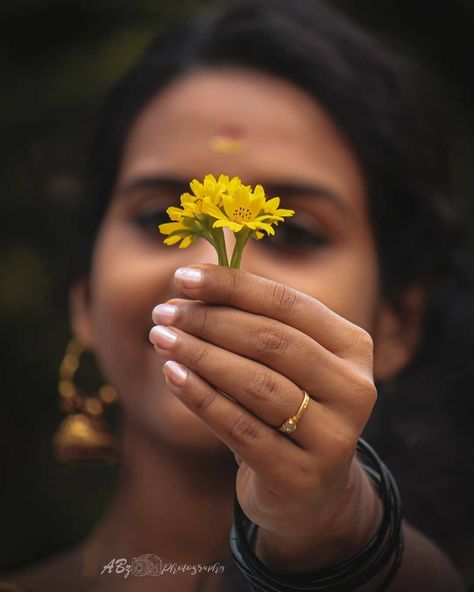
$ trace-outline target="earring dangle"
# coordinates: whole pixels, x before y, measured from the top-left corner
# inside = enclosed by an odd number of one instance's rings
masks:
[[[117,394],[114,388],[106,384],[99,388],[95,396],[87,394],[76,384],[77,380],[76,374],[80,365],[81,357],[85,350],[76,339],[72,338],[67,346],[65,354],[60,366],[58,390],[60,395],[60,406],[63,411],[68,414],[61,423],[53,438],[53,448],[56,459],[61,462],[76,461],[96,462],[100,461],[112,463],[116,460],[117,442],[103,418],[104,412],[106,408],[116,402]]]

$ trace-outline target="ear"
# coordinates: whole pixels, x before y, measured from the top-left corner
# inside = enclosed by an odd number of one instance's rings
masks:
[[[423,318],[426,299],[426,291],[420,286],[416,285],[411,287],[404,292],[396,305],[388,303],[383,304],[378,315],[373,333],[374,349],[374,375],[377,380],[388,381],[397,375],[411,360],[415,354],[421,340]]]
[[[84,348],[90,351],[93,351],[95,343],[92,319],[90,309],[89,282],[87,277],[83,277],[75,282],[70,289],[69,294],[69,299],[70,319],[72,330],[75,336]]]

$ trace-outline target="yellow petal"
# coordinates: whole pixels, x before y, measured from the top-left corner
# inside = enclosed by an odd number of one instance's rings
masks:
[[[181,222],[171,222],[167,223],[164,223],[159,225],[159,229],[161,233],[165,234],[169,234],[174,231],[179,230],[185,229],[185,228]]]
[[[218,179],[218,184],[221,184],[225,186],[226,188],[229,184],[229,178],[227,175],[221,174]]]
[[[265,193],[263,188],[262,185],[256,185],[254,190],[253,192],[254,196],[260,199],[265,199]]]
[[[234,212],[236,208],[237,207],[236,202],[233,196],[232,197],[228,195],[223,195],[222,198],[222,205],[224,208],[225,213],[229,219],[232,219]],[[221,213],[219,217],[219,218],[223,218],[223,214]]]
[[[196,197],[201,198],[203,197],[204,188],[202,183],[200,183],[197,179],[193,179],[190,183],[190,187],[192,191]]]
[[[172,221],[179,221],[180,219],[183,215],[183,211],[182,209],[177,207],[172,206],[167,208],[166,212]]]
[[[229,182],[227,186],[227,194],[231,196],[233,196],[233,195],[238,188],[242,185],[241,179],[238,177],[233,177]]]
[[[164,240],[164,244],[168,245],[172,245],[178,242],[182,239],[182,236],[180,235],[173,235],[175,236],[168,237],[165,239]]]
[[[295,211],[290,209],[278,209],[272,213],[274,214],[272,215],[281,216],[291,216],[295,214]]]
[[[205,200],[203,204],[203,213],[209,215],[218,219],[225,219],[225,216],[219,208],[211,202]]]
[[[222,227],[227,227],[233,232],[239,232],[243,227],[243,225],[232,221],[233,220],[225,219],[219,219],[221,220],[216,220],[213,225],[213,228]]]
[[[262,209],[265,201],[264,198],[258,197],[256,198],[252,198],[250,201],[248,206],[251,211],[252,218],[256,218]]]
[[[204,184],[206,183],[214,185],[217,183],[216,179],[213,174],[207,174],[204,179]]]
[[[274,213],[274,212],[279,206],[280,202],[280,198],[278,197],[274,197],[266,202],[265,207],[265,212],[269,212]]]
[[[180,200],[182,205],[189,203],[193,203],[197,200],[196,196],[191,194],[187,192],[184,192],[186,193],[181,194]]]
[[[199,209],[199,206],[202,200],[203,199],[201,199],[186,193],[181,195],[181,207],[184,208],[189,208],[194,210]]]
[[[179,248],[185,248],[189,246],[193,241],[194,236],[190,235],[184,238],[179,246]]]
[[[274,235],[275,233],[275,232],[271,225],[267,224],[263,222],[259,222],[257,226],[258,228],[266,231],[268,233],[266,234]]]

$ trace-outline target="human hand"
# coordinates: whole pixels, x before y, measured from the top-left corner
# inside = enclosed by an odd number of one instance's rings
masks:
[[[201,282],[193,281],[189,275],[175,278],[177,285],[185,296],[194,300],[173,299],[166,302],[176,307],[174,318],[154,308],[153,319],[177,337],[173,343],[163,338],[162,329],[153,327],[150,337],[158,354],[170,361],[163,366],[168,388],[232,450],[239,463],[236,484],[237,497],[245,514],[260,527],[257,553],[270,564],[297,571],[312,570],[343,558],[364,545],[374,532],[378,516],[377,497],[367,477],[354,456],[357,441],[375,403],[376,395],[372,372],[372,341],[367,332],[336,314],[316,299],[289,287],[239,269],[205,264],[191,266],[194,271],[201,270]],[[285,419],[295,415],[303,399],[302,388],[311,396],[310,403],[293,432],[287,435],[277,429]],[[175,375],[176,362],[181,372]]]

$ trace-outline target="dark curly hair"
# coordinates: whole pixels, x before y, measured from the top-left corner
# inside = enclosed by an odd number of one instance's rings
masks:
[[[136,65],[116,84],[102,106],[93,147],[84,214],[85,239],[75,272],[87,273],[96,234],[113,190],[127,133],[143,106],[178,77],[192,70],[239,66],[269,73],[289,81],[321,103],[350,141],[364,171],[368,187],[370,215],[377,240],[383,293],[403,315],[402,293],[413,284],[423,286],[428,292],[422,341],[415,358],[392,385],[379,385],[379,400],[365,434],[393,470],[401,487],[406,517],[453,553],[458,552],[469,536],[467,524],[474,524],[472,473],[473,431],[470,424],[473,414],[471,390],[474,335],[472,285],[464,258],[464,233],[446,197],[447,166],[434,158],[419,118],[414,94],[416,71],[410,62],[395,55],[329,6],[298,1],[244,0],[224,3],[216,9],[170,27],[155,40]]]

